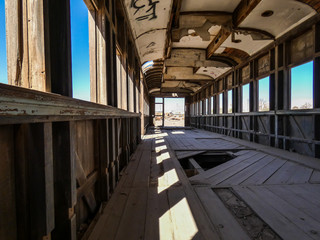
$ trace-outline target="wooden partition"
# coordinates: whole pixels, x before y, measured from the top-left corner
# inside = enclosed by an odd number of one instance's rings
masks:
[[[140,141],[140,114],[132,113],[112,107],[100,105],[47,93],[0,84],[0,137],[1,145],[0,149],[1,159],[1,195],[0,206],[1,214],[1,227],[0,235],[1,239],[41,239],[45,237],[55,239],[73,239],[80,238],[84,234],[103,202],[108,201],[120,177],[120,172],[127,164],[131,155]]]

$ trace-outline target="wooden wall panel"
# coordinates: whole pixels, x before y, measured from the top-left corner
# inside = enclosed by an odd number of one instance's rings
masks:
[[[250,65],[248,65],[242,68],[242,83],[248,83],[250,80]]]
[[[270,58],[269,54],[266,55],[258,59],[258,76],[262,76],[261,75],[269,73],[270,69]]]
[[[0,239],[14,240],[17,239],[17,231],[15,197],[15,182],[14,159],[14,145],[13,130],[13,126],[0,126],[0,153],[1,157],[0,166],[0,226]]]
[[[7,41],[8,63],[8,80],[9,84],[19,86],[30,88],[42,91],[51,91],[51,85],[49,59],[49,53],[45,51],[49,50],[48,31],[47,27],[45,31],[45,24],[49,17],[47,2],[43,1],[28,0],[24,1],[16,1],[6,0],[6,27]]]
[[[291,41],[291,50],[290,48],[291,63],[300,63],[309,59],[310,60],[312,59],[314,51],[314,47],[313,49],[314,44],[313,31],[309,31],[304,34],[298,37]]]
[[[76,139],[75,150],[78,157],[79,158],[86,177],[94,171],[97,167],[97,163],[95,163],[94,150],[94,130],[93,121],[87,120],[89,121],[78,121],[75,123],[76,135]]]

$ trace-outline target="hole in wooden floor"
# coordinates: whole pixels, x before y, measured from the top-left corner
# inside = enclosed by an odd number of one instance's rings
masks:
[[[224,163],[225,163],[233,159],[234,157],[231,153],[227,152],[204,152],[206,153],[199,154],[194,156],[181,159],[179,161],[185,172],[188,177],[191,177],[200,173],[206,171]]]

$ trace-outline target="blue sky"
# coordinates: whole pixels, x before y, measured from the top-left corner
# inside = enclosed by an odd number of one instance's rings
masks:
[[[88,11],[86,6],[82,0],[70,0],[71,8],[71,29],[72,51],[72,65],[73,87],[73,97],[76,98],[90,101],[90,82],[89,59],[89,48],[88,25]]]
[[[85,100],[90,100],[90,83],[89,60],[89,53],[88,30],[88,12],[86,6],[82,0],[71,0],[71,27],[72,49],[72,65],[73,87],[73,97]],[[4,0],[0,0],[0,83],[8,83],[7,76],[6,47],[5,22],[5,15]]]
[[[304,64],[291,69],[291,107],[298,106],[296,107],[300,107],[303,105],[308,102],[309,103],[313,106],[313,61]]]
[[[269,92],[270,92],[269,88],[270,84],[270,80],[269,77],[265,77],[267,78],[260,79],[259,82],[259,99],[263,99],[267,102],[269,102]]]
[[[7,73],[6,50],[6,42],[5,23],[5,13],[4,0],[0,0],[0,83],[8,83],[7,77]]]
[[[249,112],[250,108],[249,104],[250,92],[250,87],[249,89],[250,84],[247,84],[242,86],[242,112]]]

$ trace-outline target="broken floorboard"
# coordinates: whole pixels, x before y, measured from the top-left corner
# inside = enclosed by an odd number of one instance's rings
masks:
[[[155,130],[145,136],[122,175],[118,186],[103,211],[88,239],[181,239],[237,239],[252,239],[252,233],[242,225],[227,206],[231,202],[225,202],[220,196],[215,193],[215,189],[227,189],[244,201],[255,215],[272,231],[281,239],[319,239],[320,235],[320,200],[319,171],[320,161],[297,155],[288,154],[284,151],[277,151],[275,155],[270,154],[273,150],[260,145],[247,143],[246,145],[232,141],[233,139],[201,130]],[[188,179],[178,160],[185,156],[189,158],[197,154],[203,154],[207,148],[213,151],[220,151],[227,146],[233,151],[234,158],[214,168],[202,171],[198,174]],[[174,153],[173,149],[184,149],[187,151]],[[292,155],[306,161],[292,159]],[[194,148],[194,154],[189,150]],[[257,235],[266,236],[258,232]]]

